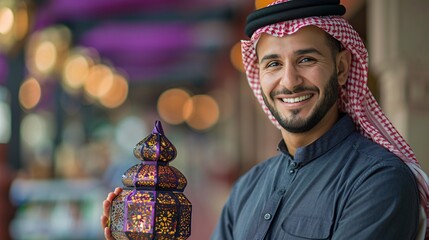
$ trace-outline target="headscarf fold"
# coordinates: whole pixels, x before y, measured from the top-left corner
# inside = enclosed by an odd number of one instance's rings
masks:
[[[262,97],[259,76],[259,71],[256,64],[257,58],[255,46],[262,33],[265,33],[273,36],[280,37],[293,34],[303,27],[312,25],[318,27],[326,32],[339,41],[343,47],[351,52],[352,56],[352,62],[348,78],[344,88],[340,88],[339,106],[340,110],[349,114],[353,120],[359,132],[373,141],[384,147],[404,161],[407,166],[411,169],[417,180],[420,199],[420,204],[424,211],[426,222],[426,233],[429,229],[429,187],[429,178],[421,168],[411,147],[399,133],[383,112],[367,86],[368,68],[368,53],[363,42],[358,34],[348,22],[342,16],[325,16],[321,17],[308,17],[284,21],[268,25],[260,28],[254,32],[250,40],[241,40],[242,57],[248,82],[263,110],[278,129],[282,128],[266,106]],[[280,0],[273,3],[276,4],[288,1],[289,0]]]

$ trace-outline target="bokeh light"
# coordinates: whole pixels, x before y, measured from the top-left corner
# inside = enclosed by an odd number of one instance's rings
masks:
[[[41,98],[42,93],[40,84],[39,83],[35,78],[30,77],[21,84],[19,91],[19,101],[22,107],[27,110],[34,108],[39,102]]]
[[[8,7],[0,7],[0,34],[6,35],[7,34],[10,32],[14,24],[14,19],[15,19],[13,11]]]
[[[90,69],[94,64],[93,60],[86,54],[84,50],[78,50],[74,53],[69,55],[65,61],[62,73],[62,78],[64,85],[65,89],[70,92],[73,92],[81,88],[84,84],[88,77]]]
[[[118,74],[114,74],[113,79],[113,83],[110,88],[104,95],[100,97],[100,103],[104,106],[108,108],[116,108],[123,104],[127,98],[128,94],[128,81],[122,76]]]
[[[58,56],[57,50],[53,42],[49,41],[44,41],[37,45],[37,46],[35,50],[34,61],[36,69],[40,72],[46,74],[50,72],[55,66]]]
[[[208,95],[195,95],[185,103],[184,108],[184,117],[188,125],[194,129],[199,130],[205,130],[210,128],[218,122],[219,116],[219,108],[218,104],[214,98]]]
[[[47,117],[47,115],[36,113],[32,113],[25,116],[22,121],[20,126],[21,130],[21,139],[28,147],[33,148],[37,148],[42,146],[49,145],[52,141],[53,132],[55,128],[53,128],[52,123]]]
[[[98,99],[105,95],[109,91],[113,84],[114,76],[112,70],[109,66],[102,64],[98,64],[91,67],[88,74],[88,77],[83,86],[86,93],[91,97]]]
[[[146,136],[148,132],[147,125],[143,119],[133,115],[129,115],[121,119],[117,125],[115,132],[115,140],[122,149],[127,152],[131,152],[130,146],[135,146],[135,144],[142,140],[142,136]]]
[[[27,67],[32,75],[42,80],[52,74],[56,73],[62,69],[60,69],[68,55],[69,48],[71,39],[71,35],[70,31],[67,27],[59,25],[60,26],[53,26],[39,31],[32,34],[29,40],[26,56]]]
[[[29,29],[29,20],[30,22],[29,16],[28,7],[26,3],[22,1],[19,4],[16,14],[15,33],[17,39],[20,40],[24,38],[27,34]]]
[[[238,43],[234,44],[230,52],[230,57],[232,65],[239,71],[242,72],[244,72],[244,66],[242,61],[241,44],[239,41]]]
[[[29,13],[28,4],[26,1],[6,0],[1,0],[0,3],[0,51],[8,54],[11,49],[13,51],[16,47],[20,45],[22,40],[24,39],[28,32],[29,26]]]
[[[173,88],[175,89],[170,89],[166,91],[161,94],[158,100],[157,106],[158,112],[161,118],[166,122],[175,125],[180,124],[184,122],[184,117],[183,113],[185,104],[190,98],[190,94],[186,91],[178,88]]]

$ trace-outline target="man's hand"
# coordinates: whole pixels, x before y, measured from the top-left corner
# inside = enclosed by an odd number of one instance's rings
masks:
[[[109,219],[109,215],[110,209],[113,199],[117,196],[122,192],[122,188],[119,188],[119,187],[115,189],[114,192],[110,192],[107,197],[106,200],[103,201],[103,214],[100,219],[101,221],[101,226],[104,231],[105,239],[108,240],[114,240],[114,239],[111,233],[110,229],[108,225]]]

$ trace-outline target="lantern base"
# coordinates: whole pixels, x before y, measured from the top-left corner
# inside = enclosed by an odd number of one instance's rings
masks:
[[[190,236],[191,231],[190,226],[192,207],[190,202],[183,193],[179,192],[131,189],[125,189],[112,202],[110,214],[110,227],[112,235],[115,239],[186,239]]]

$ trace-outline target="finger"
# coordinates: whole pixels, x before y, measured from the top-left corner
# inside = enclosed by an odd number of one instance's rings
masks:
[[[113,192],[110,192],[107,197],[106,200],[110,201],[109,202],[113,201],[113,199],[118,195]]]
[[[122,188],[116,187],[118,188],[115,188],[114,192],[110,192],[107,197],[106,200],[110,201],[110,202],[122,192]]]
[[[110,212],[111,204],[113,203],[109,202],[111,201],[105,200],[103,202],[103,215],[105,216],[109,216]]]
[[[115,188],[114,192],[117,196],[118,195],[122,192],[122,188],[118,187],[116,188]]]
[[[114,239],[109,228],[107,227],[105,227],[104,230],[105,239],[108,240],[114,240]]]
[[[108,217],[103,215],[103,216],[100,217],[100,221],[102,229],[105,229],[103,228],[108,227]]]

